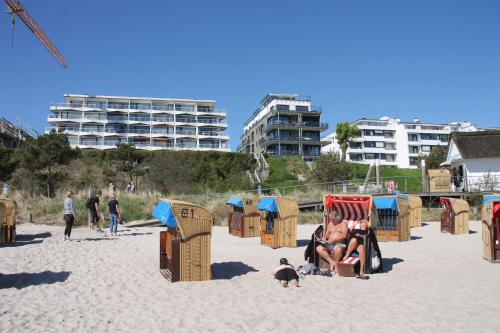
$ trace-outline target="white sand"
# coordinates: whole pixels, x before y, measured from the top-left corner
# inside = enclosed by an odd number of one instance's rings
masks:
[[[0,332],[74,332],[131,331],[157,332],[161,331],[274,332],[300,331],[307,332],[350,331],[366,332],[379,331],[452,331],[500,332],[500,266],[482,260],[481,232],[460,236],[441,234],[437,222],[420,228],[412,229],[412,235],[419,238],[401,243],[381,243],[387,273],[372,275],[368,282],[350,278],[311,276],[301,282],[301,289],[283,288],[271,283],[270,272],[282,256],[295,265],[303,263],[304,245],[316,226],[298,226],[301,248],[273,250],[259,244],[259,238],[241,239],[229,236],[225,227],[214,227],[212,252],[215,280],[203,282],[168,283],[158,271],[158,227],[138,228],[124,232],[124,236],[109,240],[98,238],[86,228],[73,230],[73,238],[82,241],[63,242],[63,228],[38,225],[19,225],[18,230],[21,239],[15,246],[0,247]],[[479,222],[471,222],[471,230],[479,232]]]

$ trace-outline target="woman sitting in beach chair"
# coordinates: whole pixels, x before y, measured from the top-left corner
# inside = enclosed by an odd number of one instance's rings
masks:
[[[368,235],[368,221],[363,219],[359,221],[348,221],[348,245],[346,253],[342,261],[346,261],[351,255],[356,254],[360,261],[360,267],[359,278],[365,279],[368,278],[365,274],[366,250],[365,245],[367,242],[366,238]]]

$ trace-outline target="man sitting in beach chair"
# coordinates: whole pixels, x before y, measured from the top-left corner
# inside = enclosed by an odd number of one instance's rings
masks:
[[[317,253],[330,264],[330,269],[334,274],[338,273],[338,263],[342,258],[346,249],[346,242],[348,227],[346,223],[342,219],[341,215],[336,211],[331,211],[327,217],[327,225],[320,243],[316,248]]]
[[[357,252],[357,255],[360,261],[360,267],[359,278],[364,279],[368,277],[365,274],[366,249],[365,247],[366,237],[368,234],[368,220],[361,220],[359,221],[349,221],[348,226],[348,232],[349,238],[348,245],[346,253],[342,260],[344,261],[348,259],[353,253],[353,252]]]

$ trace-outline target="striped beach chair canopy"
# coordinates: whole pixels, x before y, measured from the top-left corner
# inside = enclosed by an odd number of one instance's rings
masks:
[[[329,211],[337,211],[341,215],[344,220],[355,220],[370,219],[371,201],[371,196],[366,196],[362,195],[358,196],[347,196],[327,195],[325,198],[325,209]]]

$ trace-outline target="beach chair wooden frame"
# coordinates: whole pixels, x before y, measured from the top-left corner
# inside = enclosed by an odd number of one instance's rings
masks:
[[[228,230],[231,235],[243,238],[248,237],[260,237],[260,213],[256,207],[258,200],[249,198],[241,198],[243,205],[243,209],[239,209],[232,205],[228,205]]]
[[[397,211],[390,209],[379,209],[375,207],[377,211],[379,225],[375,228],[376,232],[377,240],[381,242],[394,241],[399,242],[411,240],[410,223],[410,205],[408,200],[398,196],[382,196],[384,197],[395,198],[397,203]]]
[[[500,200],[492,200],[487,203],[482,209],[482,230],[483,252],[483,258],[488,261],[494,263],[500,263]]]
[[[409,220],[410,228],[417,227],[421,227],[422,225],[422,200],[419,196],[410,194],[406,195],[409,205],[410,213]]]
[[[174,215],[177,223],[177,227],[169,227],[164,231],[160,231],[160,271],[166,278],[172,282],[185,281],[202,281],[211,279],[211,233],[213,222],[212,216],[206,208],[186,202],[174,200],[160,199],[171,206]]]
[[[16,236],[16,223],[17,207],[17,203],[13,200],[9,198],[5,197],[0,197],[0,230],[1,228],[0,237],[0,243],[10,243],[15,242]]]
[[[329,214],[333,211],[338,211],[344,220],[353,220],[358,221],[364,219],[368,220],[369,232],[373,232],[372,226],[375,226],[379,224],[378,215],[373,204],[371,195],[339,195],[327,194],[324,198],[324,211],[323,230],[326,230],[327,225],[330,221]],[[321,269],[329,269],[329,263],[321,257],[319,257],[318,266]],[[370,238],[367,234],[363,236],[365,247],[370,249]],[[365,271],[368,272],[369,260],[369,251],[366,251],[365,264]],[[339,273],[346,277],[351,277],[353,274],[342,274],[347,270],[339,269]],[[355,267],[356,274],[359,270],[359,267]],[[322,235],[314,235],[318,238],[322,237]]]
[[[261,197],[264,198],[274,198],[278,209],[278,213],[273,219],[272,223],[273,223],[272,231],[267,230],[266,225],[266,216],[264,216],[270,212],[265,213],[261,212],[260,219],[260,230],[261,244],[269,246],[274,249],[282,247],[297,247],[296,234],[296,229],[299,211],[297,202],[293,200],[280,197]]]
[[[451,198],[445,197],[441,197],[440,202],[442,206],[442,211],[440,216],[441,228],[441,232],[450,233],[456,235],[469,233],[469,205],[467,201],[462,199]]]
[[[449,169],[429,169],[427,172],[429,180],[429,191],[433,193],[442,192],[450,192],[451,180],[451,175]]]

